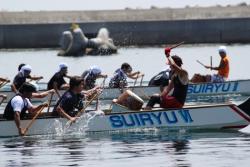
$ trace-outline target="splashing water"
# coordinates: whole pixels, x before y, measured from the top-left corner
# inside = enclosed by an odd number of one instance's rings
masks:
[[[85,135],[88,128],[89,122],[97,116],[104,115],[104,113],[103,111],[98,109],[99,110],[89,112],[87,113],[82,114],[78,120],[74,123],[70,124],[70,122],[65,119],[56,119],[52,126],[50,126],[54,129],[56,136],[72,135]]]

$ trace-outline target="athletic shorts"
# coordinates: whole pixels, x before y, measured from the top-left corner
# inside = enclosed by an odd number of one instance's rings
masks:
[[[165,108],[181,108],[183,107],[183,103],[182,105],[179,101],[177,101],[175,97],[171,96],[162,96],[160,107]]]

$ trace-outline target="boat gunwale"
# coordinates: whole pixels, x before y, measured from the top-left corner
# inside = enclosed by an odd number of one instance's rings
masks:
[[[106,109],[107,110],[103,110],[105,114],[105,116],[115,115],[122,114],[133,114],[138,113],[155,112],[167,112],[179,110],[192,109],[199,109],[208,108],[223,107],[228,106],[226,107],[236,106],[238,106],[232,103],[227,103],[229,104],[221,104],[211,105],[213,104],[203,105],[192,106],[190,107],[176,108],[166,109],[158,107],[153,108],[153,110],[130,110],[125,107],[120,105],[122,107],[126,109],[127,109],[127,111],[119,112],[112,112],[112,110]],[[45,112],[41,114],[43,115],[38,116],[37,119],[43,119],[58,118],[62,118],[64,117],[56,116],[51,116],[52,112],[47,113]],[[3,114],[0,114],[0,122],[3,121],[14,121],[12,120],[8,120],[3,118]],[[31,114],[28,114],[27,117],[21,120],[30,120],[33,118]],[[88,113],[96,110],[87,110],[86,113]]]

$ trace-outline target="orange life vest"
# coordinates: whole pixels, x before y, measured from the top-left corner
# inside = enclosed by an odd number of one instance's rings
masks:
[[[218,74],[219,75],[225,78],[228,78],[229,74],[229,61],[228,56],[226,56],[221,60],[221,64],[222,62],[226,65],[221,69],[219,69]]]

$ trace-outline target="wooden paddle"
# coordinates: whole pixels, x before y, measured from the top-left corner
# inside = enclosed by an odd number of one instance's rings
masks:
[[[212,70],[213,63],[212,62],[212,56],[210,56],[210,66],[211,66],[210,70]]]
[[[135,79],[133,87],[135,87],[135,86],[137,82],[138,76],[140,74],[137,74],[137,78]]]
[[[141,77],[140,86],[142,86],[142,82],[143,82],[144,75]]]
[[[102,92],[104,90],[106,78],[104,78],[101,86]],[[96,110],[98,110],[99,102],[99,98],[98,96],[96,103]]]
[[[47,112],[49,112],[52,99],[53,99],[54,91],[52,94],[51,92],[50,100],[49,98],[48,105]]]
[[[198,60],[196,60],[198,63],[204,67],[206,66],[201,62]]]
[[[32,126],[36,119],[45,107],[46,106],[42,106],[42,107],[38,112],[37,110],[36,114],[28,124],[26,128],[24,130],[24,136],[25,136],[31,126]]]
[[[0,88],[1,88],[7,84],[8,82],[9,84],[9,81],[5,81],[0,84]]]
[[[76,117],[80,117],[82,114],[83,113],[85,112],[86,108],[90,105],[92,101],[100,95],[101,95],[103,91],[100,93],[96,93],[95,96],[93,96],[91,100],[87,102],[87,103],[84,107],[84,108],[79,111],[78,112],[76,115]],[[66,123],[66,128],[70,127],[71,126],[73,122],[70,120]]]
[[[173,49],[185,43],[185,41],[183,41],[179,43],[171,46],[170,49]]]
[[[4,101],[5,99],[6,101],[7,97],[8,96],[2,96],[2,101],[1,99],[0,106]]]

